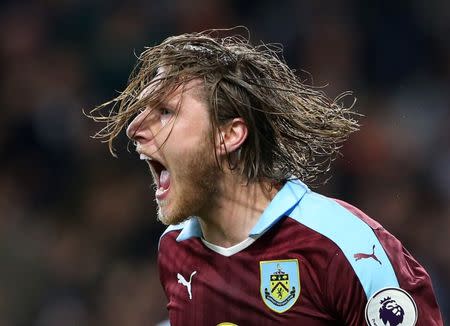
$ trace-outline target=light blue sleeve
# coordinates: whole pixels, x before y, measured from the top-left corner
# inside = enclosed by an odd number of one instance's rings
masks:
[[[313,192],[308,192],[289,215],[292,218],[304,225],[328,238],[332,241],[340,248],[355,272],[363,288],[368,299],[381,288],[390,287],[398,287],[399,285],[397,278],[391,263],[382,246],[371,227],[349,211],[333,200]],[[375,254],[378,261],[374,259],[356,259],[360,253],[372,254],[373,246],[375,246]]]

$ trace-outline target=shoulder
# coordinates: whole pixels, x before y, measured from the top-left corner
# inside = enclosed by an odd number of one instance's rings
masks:
[[[340,287],[348,288],[349,284],[341,281],[345,279],[352,279],[362,286],[367,301],[366,314],[371,316],[384,307],[380,301],[389,295],[397,304],[401,303],[412,322],[418,316],[419,320],[431,325],[439,325],[440,317],[430,278],[423,267],[415,260],[403,246],[401,242],[386,230],[376,221],[372,219],[359,209],[343,201],[332,199],[313,192],[308,192],[289,215],[293,219],[334,242],[343,254],[337,256],[330,265],[328,270],[338,271],[344,268],[352,273],[355,277],[339,273],[329,273],[334,293],[340,291],[348,296],[352,296],[343,289],[339,290]]]
[[[342,260],[349,263],[364,289],[367,299],[379,289],[390,286],[399,287],[398,281],[393,267],[375,230],[382,226],[360,211],[347,203],[330,198],[311,191],[306,194],[295,208],[290,212],[289,217],[327,238],[337,246],[342,253]]]

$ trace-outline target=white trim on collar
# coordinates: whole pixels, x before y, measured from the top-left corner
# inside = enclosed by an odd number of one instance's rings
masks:
[[[257,238],[250,238],[250,237],[231,247],[226,248],[224,247],[218,246],[211,243],[202,238],[201,239],[201,240],[205,245],[207,247],[213,251],[223,256],[228,257],[229,257],[243,250],[252,244],[256,239]]]

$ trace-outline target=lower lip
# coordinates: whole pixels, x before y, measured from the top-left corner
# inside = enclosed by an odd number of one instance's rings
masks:
[[[170,190],[170,185],[169,188],[162,190],[159,187],[156,191],[155,196],[158,201],[164,200],[167,197]]]

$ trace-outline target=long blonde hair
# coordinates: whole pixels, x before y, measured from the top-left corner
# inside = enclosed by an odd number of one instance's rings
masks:
[[[241,149],[237,164],[229,159],[230,166],[238,170],[249,182],[264,179],[283,183],[287,179],[295,176],[308,183],[315,181],[319,175],[328,172],[331,162],[336,158],[343,143],[353,131],[358,130],[357,114],[352,110],[354,101],[347,106],[343,104],[343,98],[351,93],[343,93],[335,99],[329,99],[321,89],[305,85],[286,64],[282,58],[280,49],[263,44],[256,46],[251,45],[246,37],[238,36],[216,37],[217,30],[169,37],[158,45],[146,48],[138,58],[138,62],[130,77],[128,85],[117,97],[93,109],[89,116],[95,120],[107,124],[94,136],[107,142],[114,156],[113,141],[145,104],[159,105],[174,89],[192,79],[199,79],[203,81],[204,89],[204,98],[209,105],[212,128],[217,128],[231,118],[242,117],[249,128],[248,137]],[[159,67],[166,67],[164,76],[158,79],[158,91],[147,94],[143,99],[138,96],[153,82]],[[106,107],[108,111],[107,115],[100,114]]]

